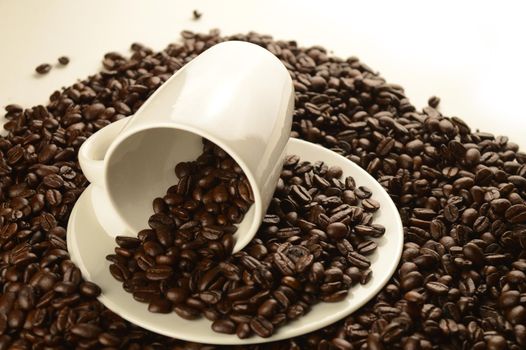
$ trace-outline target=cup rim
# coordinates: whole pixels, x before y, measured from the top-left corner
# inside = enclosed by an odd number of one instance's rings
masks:
[[[253,173],[249,169],[245,162],[226,144],[221,140],[204,130],[191,126],[171,121],[172,122],[159,122],[149,125],[139,125],[130,130],[123,130],[111,144],[106,153],[103,170],[104,171],[103,178],[104,189],[106,193],[111,205],[126,227],[131,233],[135,233],[136,229],[132,228],[116,203],[111,191],[108,188],[108,164],[114,152],[123,140],[144,131],[152,129],[174,129],[189,132],[212,142],[225,151],[229,156],[233,158],[243,171],[249,182],[254,198],[254,220],[244,236],[238,235],[234,246],[234,251],[243,249],[255,236],[263,218],[262,213],[262,201],[261,194]]]

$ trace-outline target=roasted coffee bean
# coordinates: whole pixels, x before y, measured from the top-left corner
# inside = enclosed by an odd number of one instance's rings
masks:
[[[236,332],[236,325],[231,320],[225,319],[221,319],[213,322],[211,327],[215,332],[229,334],[235,334]]]
[[[331,238],[335,240],[338,240],[345,237],[348,233],[348,229],[346,225],[340,222],[336,222],[329,224],[326,228],[327,235]]]
[[[250,327],[254,333],[263,338],[265,338],[269,337],[273,334],[274,330],[274,325],[265,318],[260,316],[255,316],[250,322]]]
[[[92,338],[96,337],[101,333],[101,329],[97,325],[86,323],[81,323],[74,325],[71,329],[71,333],[80,337],[85,338]]]
[[[165,313],[163,314],[170,313],[172,310],[172,305],[169,300],[158,298],[150,301],[148,307],[148,311],[152,312],[153,313]]]
[[[166,298],[170,301],[175,304],[180,304],[186,301],[186,300],[189,295],[189,290],[184,288],[177,287],[173,287],[173,288],[167,290],[166,293]]]
[[[354,190],[356,191],[354,191],[357,197],[363,200],[371,197],[372,193],[367,187],[363,186],[359,186],[359,187]]]
[[[347,256],[348,261],[354,266],[355,266],[361,269],[365,269],[369,267],[370,266],[370,262],[366,257],[362,255],[357,252],[350,252]]]
[[[244,339],[247,338],[251,335],[252,331],[250,327],[249,323],[245,322],[238,324],[236,330],[236,334],[240,339]]]
[[[97,297],[100,295],[101,291],[100,287],[93,283],[88,281],[84,281],[86,282],[82,282],[79,289],[81,293],[87,297]]]
[[[67,56],[62,56],[58,58],[58,62],[62,65],[65,65],[69,64],[70,60]]]
[[[199,318],[200,314],[199,310],[193,308],[182,304],[174,306],[174,310],[177,315],[185,319],[189,320],[193,320]]]
[[[377,245],[374,241],[368,240],[359,244],[357,247],[358,252],[363,255],[367,255],[371,254],[376,250],[377,246]]]
[[[515,204],[508,208],[505,212],[505,216],[506,220],[513,224],[517,224],[526,223],[526,204]]]
[[[436,294],[442,294],[440,295],[446,294],[449,290],[449,289],[445,284],[438,282],[427,282],[425,286],[431,293]]]
[[[52,68],[50,64],[44,63],[36,67],[35,70],[38,74],[47,74],[51,69]]]

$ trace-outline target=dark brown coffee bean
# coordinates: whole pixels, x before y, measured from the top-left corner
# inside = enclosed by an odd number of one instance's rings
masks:
[[[367,198],[362,201],[362,205],[365,210],[368,211],[374,212],[378,210],[380,208],[380,204],[379,202],[372,198]]]
[[[381,156],[386,156],[391,150],[395,144],[395,140],[394,139],[390,137],[386,137],[379,143],[376,149],[376,153]]]
[[[200,314],[198,310],[188,306],[181,304],[179,305],[174,306],[174,310],[176,314],[182,318],[189,320],[193,320],[199,318]]]
[[[236,334],[240,339],[244,339],[247,338],[251,335],[252,331],[249,323],[244,322],[238,324],[236,330]]]
[[[350,252],[347,256],[348,261],[353,265],[361,269],[365,269],[369,267],[370,266],[370,262],[366,257],[362,255],[357,252]]]
[[[273,334],[274,330],[274,325],[265,318],[260,316],[255,316],[250,322],[250,327],[254,333],[263,338],[265,338],[269,337]]]
[[[98,336],[101,332],[101,328],[93,324],[85,323],[80,323],[75,325],[71,328],[71,333],[83,338],[94,338]]]
[[[148,307],[148,311],[152,312],[153,313],[164,313],[162,314],[170,313],[172,310],[172,305],[169,300],[158,298],[150,301]]]
[[[511,308],[514,307],[519,304],[520,300],[520,294],[518,291],[514,290],[509,290],[511,291],[506,291],[499,295],[499,299],[498,301],[499,307],[506,310]]]
[[[221,320],[217,320],[212,323],[212,328],[215,332],[227,334],[235,334],[236,332],[236,325],[231,320],[225,319],[219,319]]]
[[[141,242],[140,241],[140,240],[134,237],[122,236],[117,236],[116,238],[116,242],[120,247],[125,248],[135,248],[139,246]]]
[[[279,306],[278,302],[274,299],[270,298],[272,299],[267,299],[263,304],[262,303],[258,309],[258,314],[265,317],[269,318],[273,316],[276,311],[277,311]]]
[[[430,292],[434,294],[438,294],[442,295],[447,293],[449,290],[449,288],[445,285],[443,283],[437,282],[427,282],[425,286]]]
[[[56,174],[51,174],[49,175],[48,175],[43,178],[43,182],[46,186],[50,188],[55,189],[62,187],[64,183],[63,178]]]
[[[52,68],[50,64],[44,63],[36,67],[35,70],[38,74],[47,74],[51,69]]]
[[[175,287],[174,288],[168,289],[166,293],[166,298],[170,301],[175,304],[180,304],[186,301],[186,300],[189,295],[189,290],[183,288]]]
[[[511,223],[516,224],[525,223],[526,221],[526,205],[524,204],[515,204],[508,208],[505,212],[505,216],[507,221]]]
[[[444,208],[444,212],[443,213],[446,220],[450,222],[455,222],[458,218],[459,214],[458,209],[456,206],[449,204]]]
[[[357,197],[363,200],[371,197],[372,193],[367,187],[363,186],[360,186],[354,190],[355,193]]]
[[[88,297],[95,298],[93,297],[97,297],[100,295],[101,291],[100,287],[99,287],[94,283],[87,281],[81,283],[79,290],[82,294]]]
[[[238,185],[237,190],[238,192],[241,197],[241,199],[247,203],[253,203],[254,201],[254,194],[252,193],[252,189],[249,184],[248,181],[240,181]]]
[[[463,248],[463,253],[466,258],[470,260],[475,264],[477,265],[481,265],[484,261],[484,254],[481,248],[475,244],[471,243],[467,243]]]
[[[357,247],[358,252],[363,255],[367,255],[371,254],[376,250],[377,246],[377,245],[374,241],[368,240],[359,244]]]
[[[58,58],[58,62],[62,65],[65,65],[69,64],[70,60],[67,56],[62,56]]]
[[[173,273],[173,271],[172,267],[160,265],[146,269],[146,278],[153,281],[165,280],[171,277]]]
[[[338,222],[333,222],[326,227],[326,231],[328,236],[333,239],[338,240],[346,236],[348,232],[348,229],[346,225],[342,223]]]

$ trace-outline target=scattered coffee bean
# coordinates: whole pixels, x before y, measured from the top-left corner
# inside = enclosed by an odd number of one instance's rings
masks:
[[[70,60],[69,57],[65,56],[62,56],[58,58],[58,62],[62,65],[66,65],[69,64]]]
[[[193,19],[195,20],[199,20],[201,18],[202,14],[202,13],[197,10],[193,10]]]
[[[51,69],[52,68],[50,64],[44,63],[36,67],[35,70],[38,74],[47,74]]]

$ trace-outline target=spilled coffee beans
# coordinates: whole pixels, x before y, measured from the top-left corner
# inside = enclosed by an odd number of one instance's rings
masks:
[[[526,347],[525,307],[526,279],[526,223],[522,214],[526,207],[526,153],[506,137],[473,130],[461,118],[445,116],[437,109],[440,101],[436,98],[420,111],[410,103],[401,86],[387,82],[371,68],[353,56],[345,59],[333,57],[322,47],[301,48],[295,41],[276,40],[269,36],[252,33],[221,37],[218,31],[202,34],[183,31],[181,40],[158,52],[134,43],[130,58],[114,52],[106,54],[103,60],[104,70],[52,94],[48,104],[25,108],[16,104],[6,106],[6,135],[0,139],[0,348],[38,348],[67,349],[77,348],[172,349],[219,349],[224,347],[192,343],[164,337],[136,327],[108,310],[95,299],[98,289],[85,286],[79,271],[69,259],[65,240],[67,219],[78,196],[87,185],[77,162],[78,148],[93,132],[136,111],[158,86],[199,53],[224,40],[248,41],[266,48],[280,59],[290,72],[296,93],[292,136],[318,143],[354,161],[381,182],[396,203],[404,224],[405,242],[401,263],[388,283],[372,301],[342,321],[310,334],[270,344],[234,347],[241,349],[499,349],[521,350]],[[45,175],[58,174],[64,181],[60,188],[48,188],[42,181]],[[435,294],[425,285],[435,281],[448,287],[448,294]],[[444,218],[444,207],[455,205],[460,213],[454,222]],[[232,265],[222,264],[222,275],[234,276],[237,272]],[[250,324],[243,323],[235,330],[241,334],[252,333]],[[380,154],[376,153],[379,143],[388,137],[396,140],[391,148],[385,140]],[[351,191],[342,195],[350,206],[357,198]],[[349,271],[354,281],[360,278],[359,269],[352,267]],[[483,259],[473,248],[463,249],[469,243],[478,246],[483,254]],[[47,190],[62,194],[49,202]],[[271,312],[275,306],[270,301],[261,312]],[[174,309],[191,314],[193,309],[178,306]],[[215,313],[206,309],[203,313],[212,319]],[[283,301],[285,293],[277,293]],[[173,297],[182,297],[176,290]]]
[[[166,195],[153,201],[154,212],[149,221],[150,228],[140,231],[137,238],[117,237],[115,253],[106,257],[111,263],[110,272],[137,301],[149,303],[148,310],[157,313],[175,313],[183,318],[192,320],[203,315],[212,321],[211,327],[216,332],[234,334],[243,339],[253,334],[263,337],[270,337],[277,328],[307,313],[312,305],[320,301],[331,302],[342,301],[353,284],[367,282],[371,275],[369,259],[365,256],[374,253],[377,244],[368,237],[382,235],[385,231],[384,226],[372,224],[372,215],[380,206],[366,187],[356,187],[352,176],[341,180],[342,170],[338,167],[329,167],[320,161],[314,164],[302,161],[298,156],[288,156],[268,211],[254,240],[241,252],[231,255],[234,242],[233,235],[253,201],[253,196],[247,179],[238,165],[222,150],[208,141],[204,141],[204,152],[195,162],[184,162],[176,165],[175,170],[180,182],[169,188]],[[352,205],[344,202],[350,193],[354,194]]]

